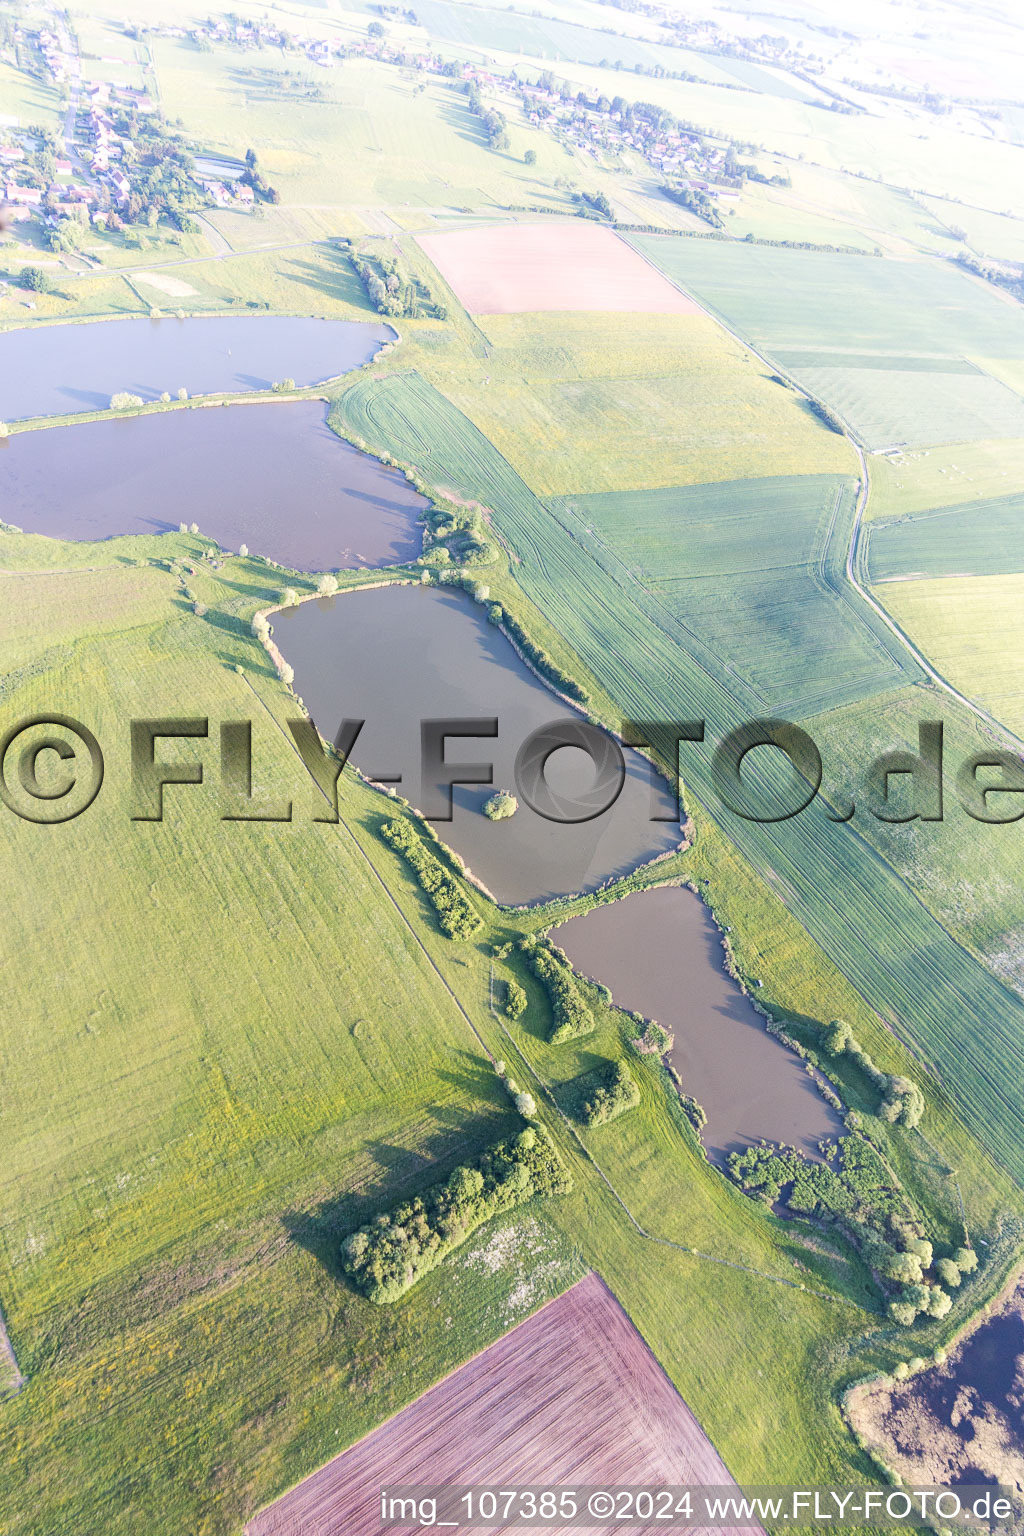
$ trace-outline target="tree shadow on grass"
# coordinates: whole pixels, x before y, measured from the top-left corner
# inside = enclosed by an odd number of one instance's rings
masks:
[[[283,260],[279,273],[283,280],[313,289],[330,297],[376,314],[369,305],[362,285],[347,255],[329,250],[323,250],[322,260],[315,262],[294,257]]]
[[[502,1122],[492,1114],[452,1117],[452,1125],[441,1125],[415,1149],[380,1141],[368,1141],[363,1148],[374,1161],[374,1172],[359,1190],[342,1191],[310,1209],[286,1211],[282,1219],[290,1241],[313,1255],[333,1279],[347,1284],[341,1267],[340,1248],[345,1238],[383,1212],[445,1181],[459,1164],[471,1161],[502,1135]]]

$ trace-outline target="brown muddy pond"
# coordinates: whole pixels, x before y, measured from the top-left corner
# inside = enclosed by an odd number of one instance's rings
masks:
[[[984,1319],[958,1343],[945,1363],[926,1369],[902,1384],[889,1379],[865,1384],[855,1390],[850,1402],[850,1417],[854,1425],[909,1484],[969,1487],[1000,1483],[1024,1493],[1024,1277],[1018,1277],[988,1319]]]
[[[0,334],[0,421],[105,409],[113,393],[127,391],[149,401],[185,388],[190,395],[269,389],[275,381],[290,378],[302,386],[333,379],[370,360],[384,343],[396,335],[387,324],[279,316],[243,316],[179,319],[167,315],[158,320],[140,318],[75,324],[30,325]]]
[[[0,516],[27,531],[65,539],[98,540],[118,535],[162,533],[194,521],[202,532],[234,552],[244,542],[250,551],[292,568],[311,571],[366,565],[386,565],[416,558],[423,544],[417,516],[427,503],[400,474],[339,439],[326,425],[323,402],[309,401],[192,408],[18,433],[0,442]]]
[[[554,929],[551,936],[577,970],[608,987],[617,1005],[655,1019],[675,1037],[670,1059],[686,1091],[702,1105],[708,1118],[702,1137],[710,1159],[723,1166],[729,1154],[761,1139],[788,1144],[816,1157],[818,1141],[843,1133],[842,1123],[815,1088],[798,1057],[766,1032],[763,1019],[724,969],[721,935],[700,898],[686,887],[668,886],[641,892],[576,917]]]
[[[499,630],[489,623],[484,609],[459,590],[392,585],[307,603],[274,616],[275,641],[295,672],[294,686],[324,738],[333,741],[343,717],[366,721],[350,758],[371,779],[393,782],[400,775],[399,792],[420,807],[433,783],[421,784],[421,719],[490,717],[499,720],[497,738],[453,737],[447,743],[446,762],[493,764],[493,784],[458,786],[453,791],[453,820],[432,823],[443,840],[460,854],[476,876],[502,904],[525,904],[594,888],[679,844],[678,823],[652,821],[651,771],[639,754],[626,752],[626,777],[613,807],[592,820],[571,824],[548,821],[520,799],[519,809],[510,819],[492,823],[482,813],[483,802],[497,789],[516,791],[514,763],[521,744],[539,725],[580,719],[532,674]],[[562,746],[546,765],[546,780],[563,795],[585,795],[596,779],[591,757],[578,747]],[[663,815],[669,809],[664,791],[655,790],[656,808]]]

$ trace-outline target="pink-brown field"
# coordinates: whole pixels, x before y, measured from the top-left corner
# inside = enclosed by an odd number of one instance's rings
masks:
[[[610,1291],[592,1273],[351,1448],[328,1463],[249,1522],[247,1536],[380,1536],[381,1531],[418,1527],[381,1527],[380,1487],[404,1485],[549,1486],[733,1485],[733,1479],[701,1428]],[[629,1524],[633,1536],[652,1536],[663,1524]],[[584,1536],[625,1527],[573,1527]]]
[[[417,235],[417,241],[470,313],[483,314],[554,311],[598,311],[677,314],[695,312],[698,307],[609,228],[581,220],[538,225],[516,224]]]

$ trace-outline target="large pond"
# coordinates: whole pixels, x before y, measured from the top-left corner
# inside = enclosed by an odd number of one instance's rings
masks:
[[[733,1152],[761,1139],[789,1144],[817,1157],[817,1142],[842,1133],[842,1122],[814,1087],[799,1058],[765,1031],[764,1021],[724,969],[721,936],[699,896],[683,886],[656,888],[595,909],[556,928],[551,936],[579,971],[609,987],[617,1005],[655,1019],[675,1036],[670,1058],[686,1091],[703,1106],[708,1120],[702,1137],[710,1158],[721,1166]]]
[[[650,767],[638,754],[629,752],[622,790],[611,809],[589,821],[572,824],[547,820],[522,801],[514,817],[491,823],[480,809],[494,789],[515,790],[514,765],[519,747],[534,730],[554,720],[579,721],[525,666],[504,636],[487,621],[485,610],[460,591],[392,585],[304,604],[275,616],[275,641],[295,672],[295,686],[325,739],[333,740],[343,717],[365,720],[351,760],[372,778],[383,780],[401,774],[400,792],[421,808],[432,784],[421,785],[421,719],[498,718],[498,738],[454,738],[447,743],[446,761],[493,764],[493,786],[455,787],[452,822],[435,821],[439,833],[499,901],[518,905],[591,889],[678,844],[678,824],[653,821]],[[592,759],[580,747],[562,746],[548,759],[546,779],[562,795],[583,796],[596,780]]]
[[[303,401],[189,409],[24,432],[0,440],[0,505],[4,519],[29,531],[61,538],[91,540],[126,534],[165,532],[194,521],[204,533],[233,551],[240,545],[287,566],[308,571],[394,563],[417,557],[423,544],[417,516],[427,503],[399,473],[340,440],[326,425],[322,402]]]
[[[0,334],[0,421],[104,409],[115,392],[128,391],[150,401],[183,388],[191,395],[267,389],[285,377],[307,386],[341,375],[367,362],[396,333],[386,324],[278,316],[194,318],[165,317],[158,320],[139,319],[23,327]],[[174,303],[154,292],[154,303]]]

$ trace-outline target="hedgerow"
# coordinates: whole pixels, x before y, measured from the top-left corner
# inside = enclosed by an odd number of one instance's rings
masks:
[[[442,931],[452,939],[468,939],[481,928],[482,920],[454,879],[443,867],[439,860],[426,848],[406,821],[396,820],[381,822],[380,834],[390,846],[403,855],[415,873],[419,883],[433,905]]]

